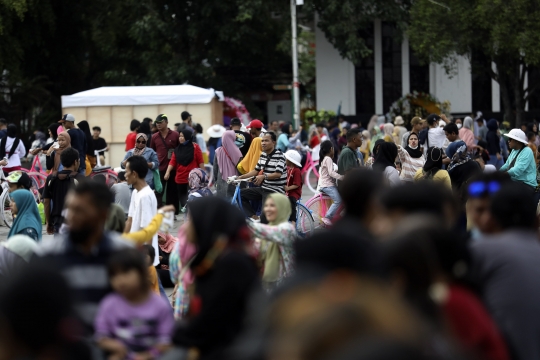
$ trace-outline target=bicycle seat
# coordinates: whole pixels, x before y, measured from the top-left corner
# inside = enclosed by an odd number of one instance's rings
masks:
[[[111,169],[111,166],[99,166],[101,167],[96,166],[92,171],[93,172],[100,172],[105,171]]]

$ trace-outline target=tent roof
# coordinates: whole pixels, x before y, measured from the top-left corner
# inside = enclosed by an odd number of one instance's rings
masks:
[[[221,102],[224,99],[223,92],[212,89],[205,89],[190,85],[168,85],[164,86],[137,86],[115,87],[102,87],[81,92],[71,95],[62,96],[62,108],[77,107],[106,106],[152,105],[165,104],[203,104],[210,103],[216,95]]]

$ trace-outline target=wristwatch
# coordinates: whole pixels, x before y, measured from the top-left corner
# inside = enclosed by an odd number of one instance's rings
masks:
[[[268,176],[268,174],[264,174],[264,180],[267,180]]]

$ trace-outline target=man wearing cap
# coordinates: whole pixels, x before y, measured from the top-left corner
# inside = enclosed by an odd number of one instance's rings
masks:
[[[184,129],[190,130],[192,134],[194,133],[194,129],[192,127],[192,116],[189,112],[185,111],[184,111],[181,113],[182,123],[177,126],[177,131],[180,131]]]
[[[507,172],[513,181],[521,182],[529,186],[536,199],[536,203],[538,203],[538,198],[536,172],[536,165],[533,152],[529,146],[528,148],[528,140],[524,132],[519,129],[514,129],[509,132],[510,133],[503,135],[509,138],[509,146],[512,150],[505,164],[500,169],[500,171]]]
[[[260,120],[256,119],[254,119],[248,124],[246,128],[250,131],[250,133],[253,138],[260,137],[262,132],[266,132],[266,131],[263,124]]]
[[[427,121],[428,127],[429,127],[427,139],[427,143],[425,147],[425,152],[430,147],[435,147],[442,148],[446,140],[446,134],[443,128],[441,128],[439,123],[442,119],[446,123],[450,122],[449,121],[444,114],[440,116],[436,114],[432,114],[428,116]]]
[[[78,152],[80,157],[79,172],[84,175],[86,171],[86,148],[87,150],[86,136],[83,131],[75,127],[75,117],[71,114],[65,114],[59,122],[67,131],[71,139],[71,147],[75,148]]]
[[[242,126],[242,124],[239,118],[232,118],[231,121],[230,125],[230,129],[233,130],[236,134],[237,140],[238,140],[237,144],[239,144],[243,143],[243,145],[239,148],[241,152],[243,157],[245,157],[247,153],[248,152],[252,142],[252,138],[250,134],[241,130]]]
[[[166,114],[161,114],[156,117],[155,123],[158,130],[159,131],[152,135],[151,147],[157,154],[159,162],[159,168],[160,176],[164,191],[166,190],[166,204],[175,206],[177,215],[179,212],[178,208],[179,200],[175,181],[176,173],[175,168],[171,171],[169,179],[165,182],[164,178],[168,165],[175,148],[179,145],[179,133],[168,128],[168,118]],[[162,201],[163,193],[157,193],[158,208],[163,206]]]

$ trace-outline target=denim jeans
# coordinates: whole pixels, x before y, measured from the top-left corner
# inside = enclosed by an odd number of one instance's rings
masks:
[[[325,216],[328,219],[332,219],[341,203],[341,200],[337,187],[333,186],[329,187],[325,187],[320,189],[320,191],[327,195],[331,198],[333,202],[332,204],[328,210]]]
[[[488,162],[488,164],[494,165],[497,169],[498,171],[504,164],[504,162],[501,157],[501,160],[497,159],[497,156],[495,155],[490,155],[490,159]]]

